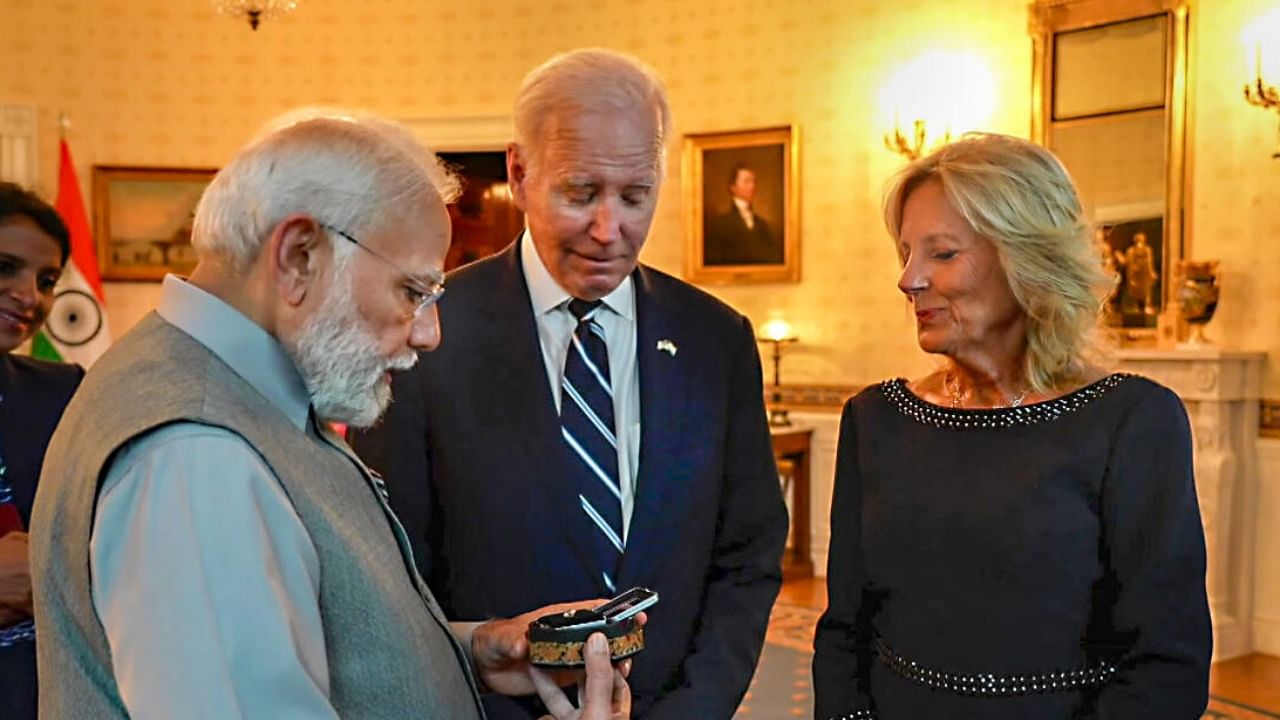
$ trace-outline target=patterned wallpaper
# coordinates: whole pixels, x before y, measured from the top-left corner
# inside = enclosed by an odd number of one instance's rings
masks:
[[[929,367],[915,347],[911,318],[895,287],[897,266],[879,219],[880,190],[900,160],[883,148],[876,101],[882,82],[895,68],[928,50],[975,52],[993,71],[996,104],[989,129],[1024,135],[1029,131],[1031,59],[1025,0],[986,0],[978,13],[970,0],[599,0],[595,2],[508,0],[465,6],[409,0],[303,0],[294,15],[266,23],[257,33],[213,12],[206,0],[1,0],[0,46],[5,48],[0,100],[38,105],[41,136],[41,188],[51,194],[55,180],[56,116],[62,110],[72,119],[71,140],[86,187],[92,164],[221,165],[263,121],[300,103],[357,106],[402,119],[503,115],[524,72],[557,50],[601,44],[637,54],[668,78],[678,132],[702,132],[793,123],[802,130],[802,283],[711,288],[713,292],[750,315],[757,324],[780,314],[791,321],[802,341],[788,348],[783,382],[860,384]],[[1226,293],[1212,336],[1229,331],[1241,345],[1280,351],[1280,324],[1266,321],[1280,289],[1280,244],[1275,243],[1280,216],[1280,164],[1268,159],[1276,122],[1239,100],[1234,33],[1266,3],[1218,0],[1194,21],[1199,54],[1194,219],[1196,255],[1224,258]],[[644,260],[679,275],[684,260],[678,145],[672,145],[668,177]],[[107,291],[113,331],[121,333],[155,302],[158,286],[115,284]],[[1280,372],[1271,370],[1268,394],[1280,396]]]
[[[1205,328],[1208,336],[1221,344],[1270,353],[1264,372],[1264,396],[1280,399],[1280,159],[1270,158],[1280,147],[1276,113],[1247,105],[1242,96],[1242,86],[1253,77],[1253,65],[1240,37],[1243,27],[1277,6],[1273,0],[1235,0],[1231,2],[1203,2],[1193,22],[1192,61],[1196,67],[1190,92],[1193,99],[1189,144],[1192,196],[1187,208],[1192,232],[1190,255],[1198,259],[1221,259],[1222,291],[1217,317]]]

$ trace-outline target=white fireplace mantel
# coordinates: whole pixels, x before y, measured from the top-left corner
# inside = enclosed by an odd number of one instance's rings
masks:
[[[1208,593],[1214,625],[1214,660],[1227,659],[1248,653],[1252,648],[1253,586],[1257,496],[1259,484],[1256,447],[1261,379],[1265,353],[1224,350],[1210,347],[1193,349],[1127,349],[1116,352],[1117,369],[1144,375],[1173,389],[1184,402],[1191,422],[1194,446],[1194,467],[1208,554]]]

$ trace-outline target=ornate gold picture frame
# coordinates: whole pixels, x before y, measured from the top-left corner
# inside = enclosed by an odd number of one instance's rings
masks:
[[[689,135],[685,137],[683,164],[684,207],[687,243],[686,276],[691,282],[707,284],[794,282],[800,280],[800,240],[798,136],[791,125],[754,130]]]
[[[213,169],[93,166],[94,235],[98,251],[99,268],[103,279],[121,281],[159,281],[168,273],[188,275],[195,266],[195,254],[190,242],[192,220],[201,195],[216,173]]]
[[[1030,10],[1034,54],[1032,138],[1055,152],[1073,176],[1089,218],[1099,230],[1094,239],[1101,257],[1118,280],[1108,321],[1123,344],[1173,344],[1179,332],[1173,278],[1178,262],[1191,254],[1187,213],[1191,207],[1186,147],[1189,10],[1188,0],[1036,0]],[[1133,223],[1140,224],[1144,243],[1134,243],[1124,232]]]

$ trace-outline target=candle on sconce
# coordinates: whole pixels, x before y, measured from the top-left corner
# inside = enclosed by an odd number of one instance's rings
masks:
[[[930,150],[967,131],[987,127],[996,106],[996,86],[994,76],[986,59],[974,53],[939,50],[929,50],[900,66],[888,75],[879,92],[879,102],[883,119],[892,118],[892,125],[884,134],[884,141],[887,148],[910,160],[916,159]]]
[[[1248,79],[1244,86],[1244,99],[1250,104],[1266,110],[1275,110],[1280,113],[1280,43],[1276,39],[1280,34],[1280,10],[1276,10],[1259,18],[1245,28],[1241,38],[1246,49],[1251,50],[1253,69],[1253,77]],[[1280,159],[1280,149],[1271,156],[1276,159]]]

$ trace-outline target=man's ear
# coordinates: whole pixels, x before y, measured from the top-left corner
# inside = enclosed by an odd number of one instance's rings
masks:
[[[314,218],[301,213],[287,217],[276,225],[268,241],[268,248],[279,295],[292,306],[299,306],[305,299],[308,291],[321,273],[324,258],[331,254],[331,248],[323,238],[321,228]]]
[[[517,208],[526,213],[526,190],[528,179],[528,172],[527,151],[516,143],[512,142],[507,145],[506,152],[506,164],[508,183],[511,189],[513,200]]]

